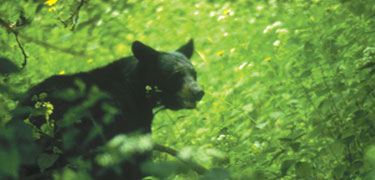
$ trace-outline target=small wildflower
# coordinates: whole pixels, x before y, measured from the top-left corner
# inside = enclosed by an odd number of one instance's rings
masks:
[[[259,11],[260,11],[264,9],[264,6],[260,5],[259,5],[255,8]]]
[[[194,14],[195,15],[199,15],[199,11],[195,11]]]
[[[226,136],[222,134],[218,136],[217,140],[220,141],[224,139],[225,137]]]
[[[227,16],[222,16],[224,15],[218,17],[218,21],[224,20],[226,17]]]
[[[259,142],[255,142],[253,145],[254,149],[256,149],[260,148],[261,144]]]
[[[52,7],[51,7],[47,10],[50,12],[57,10],[56,9],[56,7],[54,6]]]
[[[236,49],[234,48],[233,48],[229,51],[232,53],[234,53]]]
[[[109,7],[108,6],[105,10],[105,13],[109,13],[112,9]]]
[[[264,34],[268,33],[268,31],[272,29],[272,26],[267,26],[266,29],[265,28],[263,32]]]
[[[275,27],[280,26],[282,23],[279,21],[276,22],[271,26]]]
[[[86,62],[88,63],[92,63],[93,61],[93,59],[90,59]]]
[[[271,60],[271,57],[268,57],[263,60],[266,61],[266,62]]]
[[[280,40],[276,40],[273,44],[273,46],[279,46],[280,44]]]
[[[100,20],[95,24],[98,26],[102,25],[103,21],[101,20]]]
[[[249,21],[250,24],[254,24],[256,20],[255,18],[251,18]]]
[[[211,17],[215,16],[216,13],[213,11],[211,11],[209,15]]]
[[[262,32],[265,34],[272,29],[276,27],[281,25],[281,22],[279,21],[275,22],[274,24],[267,26],[265,30]]]
[[[278,29],[277,28],[276,33],[283,34],[285,34],[289,31],[286,29]]]
[[[113,13],[112,11],[112,16],[116,17],[117,16],[120,14],[118,11],[114,11]]]
[[[224,52],[224,50],[217,52],[216,55],[219,56],[223,54]]]
[[[224,14],[228,15],[230,13],[229,10],[225,9],[224,12]]]
[[[238,69],[241,70],[247,65],[247,62],[245,62],[239,66]]]
[[[58,0],[47,0],[47,1],[43,3],[49,6],[52,6],[57,3]]]
[[[159,12],[163,11],[163,7],[159,7],[159,9],[158,7],[156,11]]]
[[[229,9],[224,9],[224,14],[226,15],[233,16],[234,14],[233,10]]]
[[[64,75],[65,73],[65,71],[61,71],[60,70],[59,75]]]
[[[229,35],[226,31],[223,35],[225,37]]]

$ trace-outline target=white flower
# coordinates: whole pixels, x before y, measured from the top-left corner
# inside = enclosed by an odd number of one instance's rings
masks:
[[[241,70],[245,67],[246,64],[247,66],[247,62],[244,62],[244,63],[240,65],[238,69]]]
[[[267,32],[274,28],[281,25],[282,23],[279,21],[275,22],[274,24],[270,25],[267,26],[263,32],[264,34],[269,33]]]
[[[255,23],[256,19],[255,18],[251,18],[249,21],[250,25],[251,24]]]
[[[273,44],[275,46],[279,46],[280,44],[280,40],[276,40]]]
[[[275,27],[280,26],[282,23],[279,21],[276,22],[271,26]]]
[[[114,17],[119,15],[119,12],[118,11],[114,11],[112,14],[113,17],[114,15]]]
[[[255,8],[259,11],[260,11],[264,9],[264,6],[260,5],[259,5]]]
[[[215,16],[216,13],[213,11],[211,11],[209,15],[211,17]]]
[[[225,135],[221,134],[223,135],[218,135],[220,136],[216,139],[219,141],[224,139],[225,137]]]
[[[264,30],[263,32],[264,34],[268,33],[268,31],[272,29],[272,26],[267,26]]]
[[[156,11],[159,12],[163,11],[163,7],[159,7],[159,9],[158,7]]]
[[[218,17],[218,21],[219,21],[223,20],[227,17],[223,15]]]
[[[277,28],[276,33],[283,34],[287,33],[289,31],[286,29],[278,29]]]

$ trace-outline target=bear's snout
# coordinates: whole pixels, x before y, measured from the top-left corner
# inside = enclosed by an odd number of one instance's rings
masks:
[[[203,97],[205,93],[204,92],[202,88],[198,86],[198,87],[193,89],[193,94],[195,102],[196,101],[200,101]]]

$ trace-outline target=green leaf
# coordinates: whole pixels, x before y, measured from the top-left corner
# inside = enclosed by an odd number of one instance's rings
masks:
[[[297,178],[306,179],[310,179],[312,178],[312,174],[313,172],[312,168],[310,164],[306,162],[299,162],[295,165]]]
[[[332,176],[336,179],[341,179],[344,175],[345,169],[346,171],[346,166],[341,164],[339,165],[338,165],[334,168],[332,172]]]
[[[38,165],[42,172],[44,171],[44,169],[51,167],[56,161],[59,157],[59,155],[55,154],[48,154],[44,153],[40,155],[37,160]]]
[[[5,151],[5,149],[0,149],[0,176],[1,178],[1,174],[9,175],[16,178],[18,176],[19,160],[20,162],[19,155],[16,149],[13,148],[9,151]]]
[[[282,162],[281,169],[280,169],[282,176],[284,176],[288,173],[287,172],[290,168],[292,166],[295,164],[295,160],[286,160]]]
[[[290,145],[292,149],[294,152],[298,152],[300,147],[301,143],[297,142],[295,143],[291,143]]]
[[[309,70],[305,70],[301,75],[301,77],[306,77],[311,75],[312,74],[311,69],[307,69]]]
[[[343,143],[339,142],[334,142],[331,146],[331,148],[336,157],[342,157],[345,151],[345,145]]]

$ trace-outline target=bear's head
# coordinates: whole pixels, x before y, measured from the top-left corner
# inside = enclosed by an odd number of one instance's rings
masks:
[[[201,87],[197,83],[197,74],[192,64],[189,60],[193,54],[194,49],[193,40],[191,40],[174,52],[160,52],[136,40],[132,45],[132,50],[135,57],[139,62],[141,74],[142,73],[148,87],[155,88],[152,90],[158,91],[160,102],[162,105],[169,109],[175,110],[182,109],[190,109],[195,108],[198,101],[202,99],[204,92]]]

